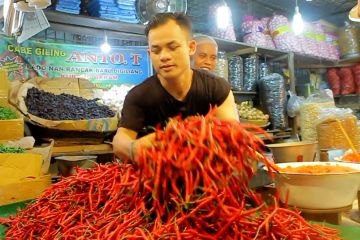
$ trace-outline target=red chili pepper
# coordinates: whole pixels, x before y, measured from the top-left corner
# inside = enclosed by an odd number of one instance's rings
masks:
[[[255,133],[266,134],[262,129],[232,121],[221,121],[214,116],[215,108],[206,116],[193,116],[183,120],[176,118],[164,130],[156,129],[153,147],[146,149],[140,149],[138,166],[117,163],[98,165],[90,170],[77,169],[77,174],[63,179],[49,188],[35,202],[31,203],[14,217],[0,221],[9,226],[6,232],[6,239],[163,239],[182,239],[186,240],[209,239],[213,240],[242,239],[311,239],[318,240],[322,239],[337,240],[338,231],[309,223],[300,216],[298,211],[281,208],[278,203],[279,199],[275,199],[272,205],[266,206],[261,197],[249,188],[249,180],[254,175],[253,162],[260,160],[271,170],[276,168],[274,164],[261,157],[263,142]]]

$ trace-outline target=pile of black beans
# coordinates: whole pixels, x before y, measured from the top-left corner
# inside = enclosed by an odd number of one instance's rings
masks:
[[[95,101],[99,100],[97,99],[88,100],[81,97],[63,93],[58,95],[48,92],[46,92],[34,87],[34,88],[29,89],[25,100],[26,105],[29,113],[36,116],[44,119],[53,120],[78,120],[95,119],[113,117],[116,115],[109,107],[104,105],[100,105]]]

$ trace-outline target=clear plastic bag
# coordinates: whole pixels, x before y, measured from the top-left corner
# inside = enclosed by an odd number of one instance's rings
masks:
[[[300,113],[300,108],[303,103],[305,100],[306,99],[302,96],[298,96],[290,92],[290,97],[287,104],[287,114],[288,116],[293,118],[298,114]]]
[[[337,148],[345,150],[351,148],[341,128],[343,128],[351,141],[355,146],[356,144],[357,122],[357,118],[353,115],[353,111],[348,108],[324,107],[319,109],[319,116],[316,122],[317,128],[318,141],[320,149],[328,149]]]
[[[324,90],[317,93],[310,95],[303,103],[300,108],[300,117],[301,135],[303,141],[308,141],[312,142],[317,141],[317,133],[315,121],[319,118],[319,112],[320,108],[325,107],[335,107],[333,96],[331,90]]]
[[[253,54],[244,59],[244,90],[247,91],[256,91],[256,88],[259,77],[259,56],[255,54]]]
[[[274,129],[285,129],[288,125],[286,114],[286,97],[285,80],[280,74],[274,73],[263,77],[260,81],[260,94],[262,97],[262,102],[268,113],[270,117],[271,122]]]
[[[241,57],[239,56],[234,56],[230,58],[229,59],[228,64],[229,68],[229,72],[228,70],[229,76],[229,80],[231,85],[234,90],[238,90],[239,91],[243,90],[243,61]]]

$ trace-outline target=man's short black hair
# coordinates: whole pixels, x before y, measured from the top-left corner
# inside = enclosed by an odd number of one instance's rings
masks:
[[[173,20],[182,28],[184,28],[189,31],[189,35],[191,38],[192,34],[192,25],[191,21],[184,13],[178,12],[173,13],[172,12],[168,12],[164,13],[159,13],[154,16],[148,23],[145,29],[145,34],[147,38],[150,30],[162,25],[166,23],[171,20]]]

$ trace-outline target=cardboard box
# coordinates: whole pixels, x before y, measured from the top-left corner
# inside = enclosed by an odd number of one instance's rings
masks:
[[[0,97],[8,97],[9,85],[8,73],[7,72],[5,69],[0,69]]]
[[[2,107],[9,107],[16,113],[18,117],[17,119],[5,120],[0,120],[0,140],[12,140],[19,139],[23,137],[24,137],[24,121],[21,114],[12,107],[8,105],[3,105],[0,103],[1,108]]]
[[[7,106],[9,105],[8,102],[9,82],[7,72],[5,69],[0,69],[0,106]]]
[[[42,170],[43,164],[43,155],[36,153],[0,153],[0,205],[4,205],[12,203],[36,198],[48,187],[51,185],[51,175],[44,175]]]
[[[37,178],[28,178],[21,180],[10,182],[5,184],[0,182],[0,206],[9,204],[22,201],[34,199],[38,197],[42,194],[45,189],[51,186],[51,175],[45,175]]]
[[[4,184],[22,179],[29,177],[33,177],[37,178],[43,175],[41,171],[43,162],[42,155],[34,153],[0,153],[0,184]]]
[[[33,167],[38,165],[38,161],[39,155],[41,158],[41,172],[43,175],[48,174],[53,150],[54,143],[53,139],[47,142],[44,142],[39,146],[34,147],[35,141],[33,137],[28,136],[18,140],[8,141],[0,140],[0,144],[10,147],[17,147],[21,148],[26,149],[26,153],[18,154],[0,154],[0,168],[5,162],[9,163],[7,167],[14,168],[14,166],[18,165],[21,167],[22,164],[29,168],[29,163]],[[35,173],[30,173],[28,174],[32,175]],[[37,175],[38,169],[36,173]],[[1,176],[0,181],[1,183]]]

